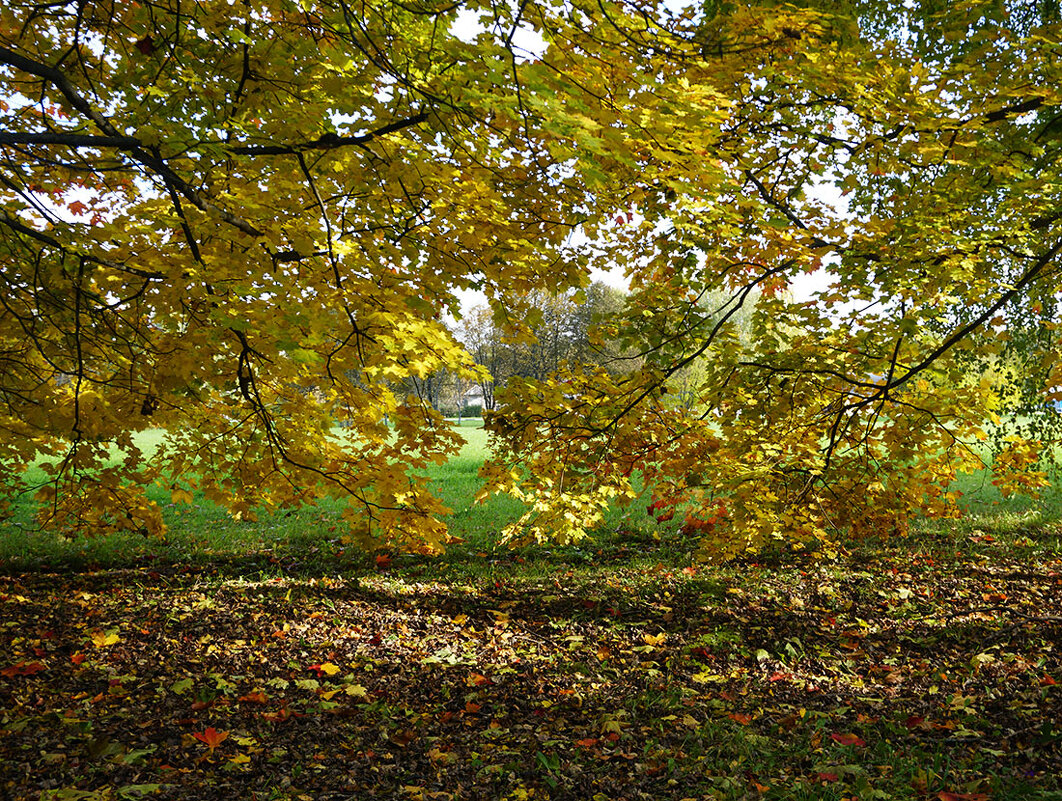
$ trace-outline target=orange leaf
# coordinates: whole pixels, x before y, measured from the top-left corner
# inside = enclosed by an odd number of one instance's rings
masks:
[[[732,713],[727,716],[742,725],[749,725],[753,719],[751,715],[746,713]]]
[[[268,696],[264,693],[260,691],[255,691],[239,697],[237,701],[262,704],[268,703]]]
[[[596,738],[586,738],[575,741],[577,745],[584,748],[591,748],[597,745],[598,741]]]
[[[393,558],[387,554],[376,555],[375,560],[377,568],[381,570],[385,570],[389,568]]]
[[[207,727],[203,732],[197,733],[193,733],[193,736],[207,745],[212,751],[222,742],[229,737],[229,731],[218,731],[212,727]]]
[[[941,791],[937,797],[940,801],[989,801],[990,796],[985,793],[957,793],[946,791]]]
[[[45,666],[39,662],[25,663],[24,661],[0,670],[0,675],[10,678],[17,676],[31,676],[44,670]]]
[[[1057,685],[1057,681],[1048,675],[1044,675],[1040,682],[1040,686],[1053,686]]]

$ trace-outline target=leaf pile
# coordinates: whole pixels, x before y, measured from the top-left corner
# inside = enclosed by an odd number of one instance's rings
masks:
[[[447,580],[442,568],[398,560],[355,575],[267,564],[261,557],[203,568],[152,563],[105,571],[12,574],[0,578],[0,798],[84,799],[175,798],[411,799],[877,798],[942,799],[1057,798],[1062,789],[1062,560],[1008,555],[972,543],[968,555],[950,560],[899,552],[801,569],[749,563],[731,569],[634,564],[622,555],[592,568],[559,562],[545,577],[516,564],[494,564],[481,579]]]

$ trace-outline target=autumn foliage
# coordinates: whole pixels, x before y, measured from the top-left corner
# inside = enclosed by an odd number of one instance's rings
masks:
[[[416,391],[417,381],[444,368],[474,380],[478,369],[444,324],[462,289],[480,288],[522,339],[519,297],[588,286],[592,267],[625,269],[631,290],[624,309],[598,328],[616,363],[562,366],[549,378],[512,382],[491,419],[498,459],[485,467],[486,491],[509,491],[529,504],[510,536],[571,541],[589,533],[608,504],[634,497],[633,480],[647,481],[705,537],[707,555],[730,556],[777,538],[825,553],[844,535],[901,530],[912,514],[955,515],[951,479],[988,459],[979,444],[1001,397],[984,365],[1009,342],[1013,308],[1053,308],[1061,243],[1058,21],[978,0],[940,11],[840,4],[703,6],[646,2],[291,2],[163,3],[6,4],[0,13],[3,176],[0,182],[0,469],[7,497],[20,492],[23,466],[46,457],[51,480],[36,489],[42,523],[71,531],[162,531],[161,513],[144,488],[162,482],[181,503],[196,489],[243,520],[269,509],[344,497],[350,533],[366,543],[437,552],[447,540],[442,507],[422,471],[456,451],[457,437]],[[1036,463],[1046,443],[1017,435],[992,464],[1002,491],[1033,491],[1046,480]],[[688,403],[673,403],[669,379],[696,360],[703,365]],[[1061,385],[1051,337],[1039,338],[1044,399]],[[133,435],[149,426],[169,432],[158,452],[142,453]],[[738,310],[751,310],[744,334],[734,331]],[[1051,315],[1032,315],[1039,330],[1054,331]]]

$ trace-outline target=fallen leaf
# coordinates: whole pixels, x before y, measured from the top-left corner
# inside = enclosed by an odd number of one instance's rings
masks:
[[[122,641],[118,634],[113,632],[107,633],[97,629],[90,633],[90,641],[98,648],[102,648],[110,646]]]
[[[862,747],[866,745],[866,742],[861,738],[856,735],[849,733],[832,733],[830,736],[832,740],[843,746],[849,746]]]
[[[46,669],[45,665],[39,662],[25,663],[24,661],[0,670],[0,675],[10,678],[17,676],[32,676]]]
[[[193,737],[207,745],[212,752],[218,745],[229,737],[229,731],[219,731],[212,727],[207,727],[203,732],[193,733]]]

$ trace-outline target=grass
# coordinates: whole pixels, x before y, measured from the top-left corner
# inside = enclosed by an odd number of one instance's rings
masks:
[[[16,504],[13,515],[0,528],[0,566],[25,567],[52,565],[80,565],[115,566],[144,558],[196,560],[238,556],[251,551],[286,553],[303,558],[309,553],[335,555],[341,504],[326,500],[317,507],[260,514],[258,522],[235,522],[226,511],[195,493],[191,505],[173,504],[165,487],[148,488],[148,496],[161,505],[168,532],[164,540],[123,533],[70,540],[34,526],[29,503]],[[446,521],[452,534],[465,542],[441,562],[456,570],[465,569],[468,553],[508,553],[498,545],[499,531],[522,514],[523,504],[507,496],[494,496],[477,505],[473,500],[481,485],[477,471],[488,454],[487,434],[479,419],[465,419],[459,429],[466,443],[459,454],[443,465],[429,468],[427,473],[439,495],[452,512]],[[957,521],[920,520],[915,523],[913,536],[947,541],[952,536],[964,537],[976,532],[1018,543],[1062,522],[1062,479],[1056,481],[1037,499],[1001,496],[985,472],[961,476],[954,487],[962,492],[965,516]],[[555,551],[569,558],[593,558],[600,547],[635,548],[639,542],[674,539],[676,525],[658,526],[643,513],[646,504],[639,499],[626,508],[610,507],[595,543],[569,548],[544,547],[529,549],[534,561],[549,560]],[[139,436],[138,445],[148,454],[161,442],[161,432],[149,431]],[[37,465],[26,472],[27,485],[46,481],[46,474]],[[352,551],[342,555],[355,562],[365,557]]]
[[[239,555],[254,550],[300,554],[334,550],[332,546],[342,536],[337,533],[341,504],[327,500],[313,508],[260,513],[257,523],[234,521],[226,511],[194,492],[192,504],[173,504],[165,487],[152,487],[147,496],[161,506],[168,532],[164,541],[124,532],[71,540],[37,528],[32,519],[32,505],[27,501],[16,505],[12,517],[0,527],[0,563],[23,567],[59,564],[113,566],[146,557],[191,560]],[[466,543],[456,550],[454,564],[462,562],[462,554],[497,549],[500,530],[522,514],[523,504],[507,496],[494,496],[479,505],[473,501],[482,483],[477,473],[488,453],[487,435],[480,420],[464,420],[459,430],[466,442],[460,453],[445,464],[428,468],[427,474],[444,503],[453,511],[447,520],[451,533]],[[604,533],[638,528],[648,532],[649,521],[634,511],[645,506],[636,502],[629,509],[611,508],[601,528]],[[161,432],[149,431],[139,436],[137,445],[149,454],[160,444]],[[45,482],[48,476],[36,465],[26,473],[27,486]]]

